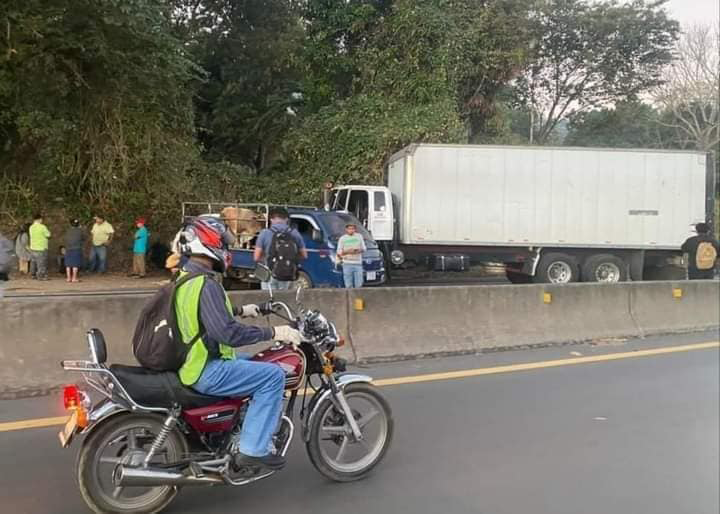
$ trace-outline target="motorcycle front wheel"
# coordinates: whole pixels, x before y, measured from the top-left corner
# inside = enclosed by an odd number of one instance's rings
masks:
[[[120,487],[114,484],[114,472],[117,465],[137,466],[142,463],[154,439],[163,427],[162,418],[146,415],[122,414],[110,418],[91,432],[84,441],[77,458],[76,476],[80,491],[87,505],[96,513],[111,513],[118,514],[135,513],[150,514],[160,512],[174,499],[178,489],[173,486],[141,487]],[[151,464],[165,464],[178,461],[187,451],[187,445],[184,438],[176,429],[169,433],[163,445],[156,454]]]
[[[324,476],[334,481],[347,482],[361,479],[368,475],[384,457],[391,443],[394,427],[391,409],[387,401],[374,385],[364,383],[356,383],[345,386],[344,395],[363,436],[362,440],[356,440],[342,411],[338,410],[329,399],[319,406],[310,427],[310,438],[306,445],[307,452],[314,467]]]

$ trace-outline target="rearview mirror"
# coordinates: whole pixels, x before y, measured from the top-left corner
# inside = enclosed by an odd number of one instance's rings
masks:
[[[271,275],[271,270],[265,265],[257,262],[254,272],[254,276],[262,282],[266,282],[270,281]]]
[[[323,242],[323,235],[321,231],[313,228],[312,233],[312,240],[319,243]]]

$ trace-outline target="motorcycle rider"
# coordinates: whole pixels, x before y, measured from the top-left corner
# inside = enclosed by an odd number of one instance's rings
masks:
[[[232,233],[218,218],[203,216],[186,225],[180,238],[179,245],[182,254],[188,257],[180,273],[205,273],[179,286],[176,297],[176,316],[183,341],[190,341],[197,333],[202,333],[201,340],[189,350],[184,364],[178,372],[181,382],[203,394],[225,397],[252,396],[239,437],[234,443],[234,462],[237,466],[258,465],[271,469],[281,469],[285,463],[285,458],[270,451],[272,438],[281,416],[285,377],[284,371],[277,365],[236,358],[233,348],[268,340],[280,340],[300,344],[301,333],[288,325],[268,328],[245,325],[234,319],[234,313],[243,317],[256,317],[260,314],[258,305],[244,305],[235,312],[220,281],[207,277],[211,272],[224,273],[230,261],[228,246],[235,240]]]

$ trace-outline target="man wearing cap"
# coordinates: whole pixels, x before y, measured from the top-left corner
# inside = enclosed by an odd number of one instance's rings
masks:
[[[138,278],[143,278],[146,273],[145,263],[149,237],[149,233],[145,225],[145,219],[141,217],[135,220],[135,223],[137,230],[134,237],[133,256],[133,266],[131,276]]]

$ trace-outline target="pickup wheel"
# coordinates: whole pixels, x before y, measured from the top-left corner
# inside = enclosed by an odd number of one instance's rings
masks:
[[[627,266],[623,260],[616,256],[611,254],[599,254],[588,258],[582,267],[582,278],[584,282],[590,282],[613,283],[628,281],[628,273]]]
[[[305,288],[308,289],[313,288],[313,283],[311,279],[307,273],[302,271],[298,271],[298,277],[294,284],[295,289]]]
[[[580,271],[578,262],[573,256],[562,253],[549,253],[542,256],[538,265],[534,279],[535,283],[552,283],[561,284],[573,282],[577,282],[580,277]]]

